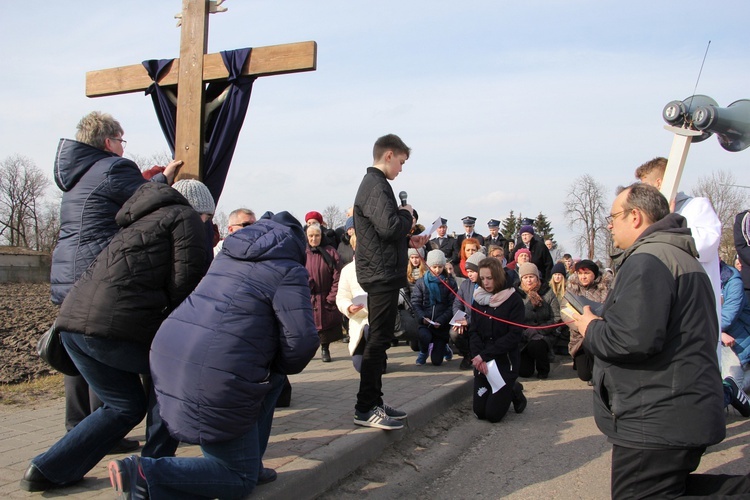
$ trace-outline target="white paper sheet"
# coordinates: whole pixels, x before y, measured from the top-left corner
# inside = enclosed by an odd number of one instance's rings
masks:
[[[449,323],[451,325],[457,326],[459,325],[458,321],[464,320],[467,316],[465,312],[461,310],[458,310],[451,319]]]
[[[488,372],[486,376],[491,385],[493,394],[499,390],[507,384],[500,373],[495,360],[494,359],[489,362],[487,362]]]
[[[431,228],[426,228],[421,234],[420,232],[420,236],[426,236],[424,235],[430,236],[435,232],[436,232],[442,223],[442,218],[438,217],[432,224]]]
[[[352,304],[355,305],[361,305],[365,307],[367,307],[367,295],[366,293],[364,294],[358,295],[352,298]]]

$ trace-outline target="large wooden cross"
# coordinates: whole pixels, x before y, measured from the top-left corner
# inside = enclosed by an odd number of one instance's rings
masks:
[[[203,157],[204,91],[206,82],[225,80],[229,76],[219,53],[206,54],[207,48],[209,0],[183,0],[180,57],[174,60],[170,68],[160,79],[158,83],[163,86],[178,86],[175,149],[175,159],[185,162],[179,172],[178,178],[188,178],[203,179]],[[242,75],[263,76],[310,71],[316,70],[317,44],[313,41],[254,48],[242,69]],[[145,91],[153,82],[141,64],[88,72],[86,76],[86,96],[96,97]]]

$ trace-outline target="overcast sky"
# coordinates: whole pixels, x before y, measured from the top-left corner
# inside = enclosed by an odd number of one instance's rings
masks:
[[[219,208],[226,213],[242,205],[259,212],[288,210],[301,219],[308,210],[323,211],[327,205],[350,206],[370,158],[373,141],[384,133],[397,133],[414,150],[393,190],[405,190],[425,225],[441,215],[449,220],[449,230],[462,231],[460,219],[468,214],[478,218],[477,231],[486,235],[486,220],[506,218],[510,210],[533,218],[541,211],[547,216],[563,249],[579,255],[563,215],[564,197],[576,178],[588,173],[605,186],[610,203],[616,187],[632,182],[635,167],[654,156],[668,156],[673,136],[663,128],[662,109],[668,101],[686,99],[693,91],[708,40],[712,42],[696,93],[709,95],[722,106],[750,97],[749,3],[740,1],[706,2],[602,1],[429,1],[225,0],[228,12],[209,16],[209,52],[311,40],[318,42],[318,71],[258,79]],[[112,113],[124,126],[128,153],[145,155],[168,150],[149,98],[139,94],[91,99],[84,96],[86,71],[178,56],[180,32],[173,17],[181,8],[181,0],[98,2],[25,0],[8,6],[0,17],[1,73],[0,160],[14,154],[23,154],[50,175],[59,138],[74,137],[77,120],[94,109]],[[728,153],[713,138],[691,147],[681,187],[689,192],[699,178],[719,169],[732,170],[739,185],[750,185],[749,152]]]

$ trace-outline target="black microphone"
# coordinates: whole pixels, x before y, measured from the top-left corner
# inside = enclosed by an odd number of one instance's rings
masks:
[[[399,197],[401,201],[401,206],[405,206],[407,203],[407,194],[404,190],[399,193]]]

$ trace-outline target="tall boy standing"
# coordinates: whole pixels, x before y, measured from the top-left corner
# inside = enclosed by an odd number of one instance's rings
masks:
[[[399,207],[389,182],[397,178],[410,154],[410,148],[396,135],[390,134],[377,139],[373,149],[373,166],[368,168],[357,192],[354,204],[354,225],[357,236],[355,259],[357,280],[368,294],[369,334],[363,353],[360,376],[360,386],[355,407],[354,424],[388,430],[402,429],[403,425],[399,420],[406,418],[406,413],[384,404],[382,397],[382,374],[388,348],[393,338],[397,312],[399,288],[406,286],[407,250],[409,246],[420,248],[428,241],[429,236],[408,236],[412,226],[412,207],[408,203]]]

